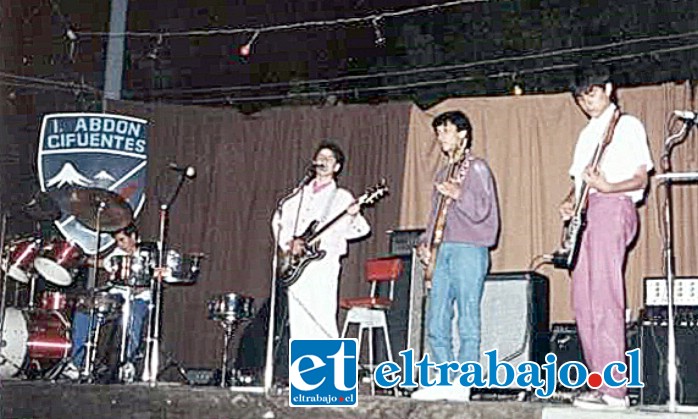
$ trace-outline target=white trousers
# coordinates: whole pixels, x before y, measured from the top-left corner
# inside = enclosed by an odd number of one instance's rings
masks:
[[[295,339],[319,339],[338,338],[339,334],[336,319],[338,304],[338,287],[340,268],[339,258],[327,255],[322,259],[311,262],[304,270],[300,279],[288,289],[288,303],[290,338]]]

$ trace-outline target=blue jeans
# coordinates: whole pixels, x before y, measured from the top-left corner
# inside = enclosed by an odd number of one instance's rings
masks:
[[[142,341],[142,332],[148,312],[148,302],[141,299],[136,299],[132,302],[131,309],[131,323],[128,329],[128,335],[126,357],[128,362],[134,362]],[[82,367],[85,355],[85,345],[88,339],[90,320],[89,312],[76,310],[73,317],[72,326],[72,347],[71,358],[74,365]]]
[[[429,301],[427,316],[428,340],[432,361],[438,363],[456,361],[460,363],[480,360],[480,304],[484,282],[489,266],[489,248],[475,246],[463,243],[442,243],[438,252]],[[460,345],[457,359],[454,359],[452,331],[452,323],[454,316],[454,301],[458,311],[458,329]]]

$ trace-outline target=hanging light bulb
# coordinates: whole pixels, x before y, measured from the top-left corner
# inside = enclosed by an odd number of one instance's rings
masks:
[[[78,37],[76,33],[69,27],[67,27],[66,32],[66,36],[69,41],[69,46],[68,57],[70,61],[71,62],[75,62],[75,56]]]
[[[380,46],[384,45],[386,41],[385,37],[384,37],[380,28],[380,23],[381,17],[377,17],[372,20],[372,24],[373,26],[375,39],[374,41],[375,45]]]
[[[239,52],[240,56],[247,57],[250,55],[252,45],[259,35],[260,33],[259,31],[255,31],[251,38],[250,38],[248,42],[240,47]]]
[[[163,42],[163,37],[161,33],[157,38],[156,42],[152,49],[147,53],[145,57],[154,61],[158,61],[159,59],[159,52]]]
[[[524,91],[523,84],[519,77],[517,73],[516,73],[512,75],[511,80],[511,94],[515,96],[520,96],[524,94]]]

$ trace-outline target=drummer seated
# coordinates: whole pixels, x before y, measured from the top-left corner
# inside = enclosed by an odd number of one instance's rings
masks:
[[[135,375],[135,363],[143,338],[143,329],[148,313],[148,308],[151,298],[150,288],[146,286],[123,286],[112,286],[108,293],[120,296],[130,301],[130,320],[128,329],[125,370]],[[85,344],[89,338],[90,320],[89,310],[76,310],[73,318],[72,331],[73,348],[71,362],[64,371],[65,375],[72,379],[78,379],[83,366],[85,357]],[[112,253],[105,258],[102,264],[105,270],[113,272],[116,265],[112,259],[121,256],[137,256],[141,250],[148,251],[154,249],[153,243],[140,243],[137,229],[134,225],[130,225],[123,229],[112,233],[117,246]],[[131,381],[136,377],[124,377],[124,381]],[[163,270],[162,275],[167,274],[168,270]],[[124,309],[128,305],[121,305]]]

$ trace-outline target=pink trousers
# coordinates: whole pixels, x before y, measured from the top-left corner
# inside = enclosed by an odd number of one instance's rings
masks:
[[[583,234],[578,261],[572,274],[572,301],[583,352],[588,371],[602,373],[604,367],[611,362],[625,362],[625,308],[624,267],[628,246],[637,234],[638,220],[636,206],[628,196],[620,195],[591,194],[589,198],[587,213],[587,225]],[[602,393],[615,397],[624,397],[627,392],[625,387],[612,389],[604,385],[598,389]],[[626,375],[614,371],[615,380],[622,380]]]

